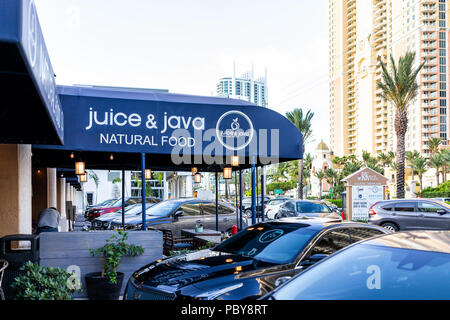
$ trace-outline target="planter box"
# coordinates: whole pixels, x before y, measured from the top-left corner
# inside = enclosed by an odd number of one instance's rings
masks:
[[[62,232],[58,233],[46,232],[40,234],[40,264],[44,266],[65,268],[69,272],[75,268],[79,268],[81,273],[82,289],[81,294],[76,293],[73,298],[86,298],[87,296],[84,276],[88,273],[101,271],[102,258],[97,256],[93,257],[90,253],[90,249],[94,249],[102,247],[107,239],[117,232],[111,231],[104,232]],[[118,271],[125,274],[121,291],[121,295],[123,294],[125,287],[131,274],[139,268],[145,265],[162,258],[163,239],[161,231],[129,231],[127,243],[132,244],[139,245],[144,248],[144,255],[135,257],[123,257]]]

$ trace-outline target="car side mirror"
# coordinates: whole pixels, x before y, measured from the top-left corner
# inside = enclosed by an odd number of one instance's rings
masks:
[[[173,216],[174,220],[176,220],[181,216],[183,215],[183,211],[181,210],[177,211],[173,214]]]

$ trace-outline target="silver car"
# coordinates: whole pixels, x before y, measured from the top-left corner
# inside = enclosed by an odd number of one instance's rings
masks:
[[[446,203],[430,199],[403,199],[401,200],[391,200],[376,202],[369,210],[369,223],[382,226],[392,231],[421,229],[440,230],[450,230],[450,206]]]
[[[329,218],[343,220],[340,214],[330,208],[327,204],[322,201],[310,200],[289,200],[284,203],[280,206],[279,211],[276,218],[293,217],[306,217]]]

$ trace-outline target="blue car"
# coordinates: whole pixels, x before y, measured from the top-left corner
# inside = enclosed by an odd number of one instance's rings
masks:
[[[130,277],[124,298],[130,300],[213,300],[217,299],[230,300],[256,299],[268,293],[281,284],[325,257],[357,241],[390,232],[384,228],[363,223],[349,222],[343,223],[335,219],[295,217],[269,221],[253,225],[234,235],[213,248],[175,256],[159,260],[141,268]]]
[[[427,300],[450,300],[450,231],[406,231],[380,236],[372,239],[359,242],[322,261],[281,286],[263,298],[270,300]]]

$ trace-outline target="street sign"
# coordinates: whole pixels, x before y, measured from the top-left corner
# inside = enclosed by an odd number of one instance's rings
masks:
[[[278,194],[279,195],[283,194],[283,190],[279,189],[274,189],[274,194]]]

